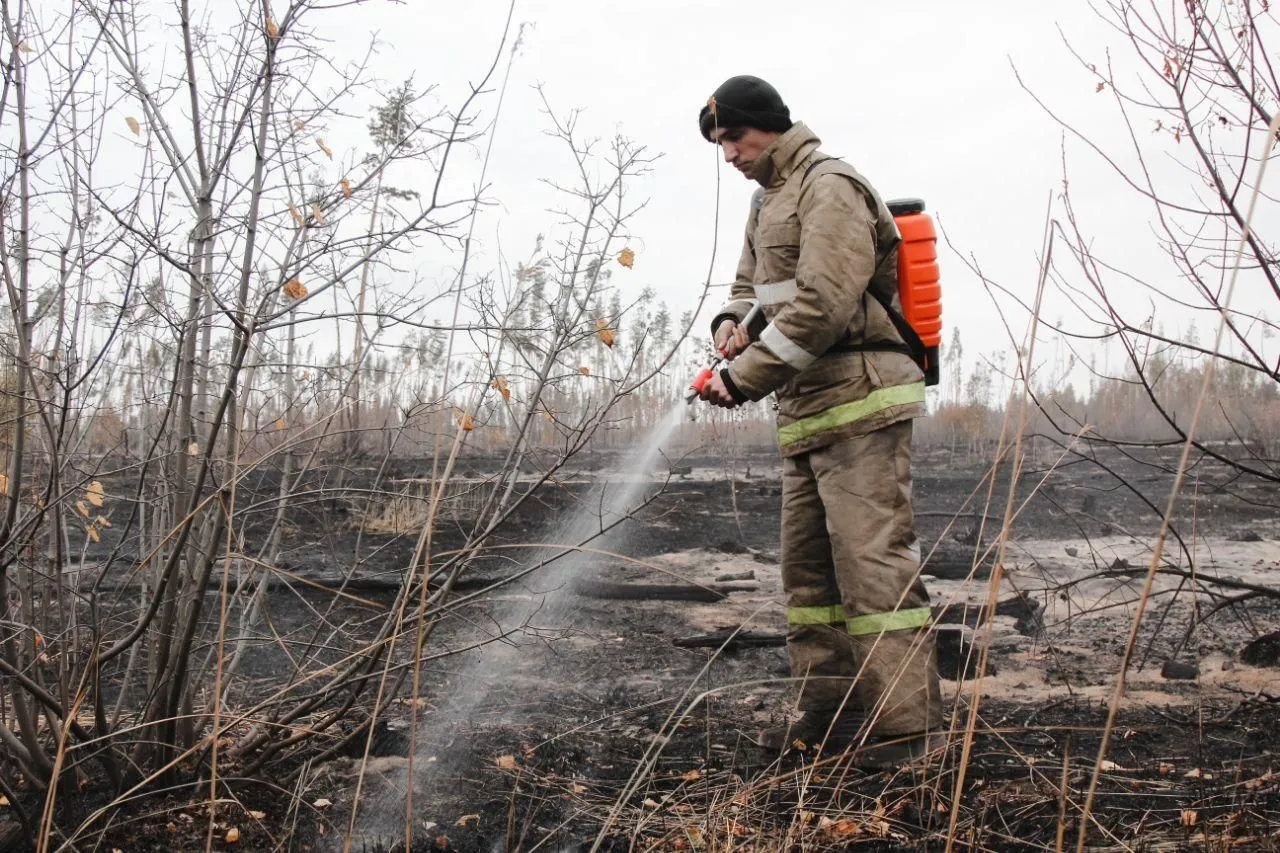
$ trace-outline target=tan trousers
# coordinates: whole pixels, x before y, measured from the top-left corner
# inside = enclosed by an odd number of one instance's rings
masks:
[[[783,460],[782,523],[782,577],[788,605],[788,649],[793,677],[803,679],[798,706],[805,710],[829,710],[842,706],[862,709],[873,718],[872,731],[878,735],[909,734],[941,725],[941,702],[927,592],[919,577],[919,554],[911,502],[910,440],[912,424],[909,420]]]

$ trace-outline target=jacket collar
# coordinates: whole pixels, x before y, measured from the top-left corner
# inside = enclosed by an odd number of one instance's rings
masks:
[[[760,154],[760,166],[755,177],[759,183],[767,188],[779,186],[787,181],[800,165],[804,163],[817,148],[821,141],[804,123],[796,121],[792,127],[777,138]]]

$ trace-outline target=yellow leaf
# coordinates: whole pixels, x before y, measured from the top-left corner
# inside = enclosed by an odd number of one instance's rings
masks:
[[[89,483],[85,492],[85,497],[92,506],[100,508],[104,505],[104,490],[101,482],[96,480]]]
[[[512,755],[502,755],[497,758],[495,762],[498,768],[504,770],[515,770],[517,766],[516,758]]]
[[[270,16],[267,16],[265,20],[265,28],[267,36],[272,39],[277,39],[279,35],[278,27]]]
[[[25,54],[29,54],[33,52],[33,49],[29,46],[25,40],[18,43],[17,47],[18,51]]]
[[[140,124],[137,119],[132,116],[127,116],[125,119],[127,125],[130,131],[136,136],[140,136]]]
[[[578,372],[582,375],[590,375],[590,371],[588,367],[584,366],[578,367]]]
[[[298,227],[303,227],[304,223],[304,219],[298,210],[291,201],[288,205],[288,209]]]
[[[467,814],[462,816],[455,822],[455,826],[460,827],[465,827],[474,822],[478,824],[480,818],[480,814]]]
[[[9,479],[6,474],[0,473],[0,492],[7,493],[9,485]]]
[[[459,424],[463,431],[472,431],[474,428],[474,420],[472,416],[464,413],[461,416],[459,420]]]
[[[187,448],[187,454],[193,457],[199,455],[199,445],[195,442],[190,442]]]
[[[89,511],[88,507],[83,500],[78,500],[74,505],[76,509],[83,517],[88,518],[89,516]]]
[[[347,179],[341,179],[340,184],[344,198],[350,198],[351,192],[350,181]]]
[[[292,299],[300,299],[306,296],[308,292],[306,288],[296,276],[287,281],[282,289],[285,294]]]
[[[612,348],[616,339],[616,332],[608,326],[608,322],[602,319],[595,320],[596,330],[596,335],[603,344],[607,347]]]
[[[274,425],[276,430],[284,430],[287,425],[285,418],[280,418],[275,421]]]
[[[505,379],[500,376],[496,376],[491,383],[491,386],[501,394],[504,400],[509,400],[511,395],[510,390],[506,383]]]
[[[94,524],[98,527],[103,528],[110,528],[112,525],[109,519],[102,515],[98,515],[94,520]]]
[[[87,535],[89,539],[96,543],[100,542],[100,536],[95,526],[90,526],[86,528]]]
[[[316,137],[316,142],[318,146],[329,159],[332,159],[333,155],[331,150],[325,143],[322,137]]]
[[[318,204],[313,204],[311,209],[313,221],[316,225],[320,225],[324,223],[324,218],[322,210]]]
[[[634,251],[628,247],[619,252],[616,259],[619,264],[629,269],[633,267],[635,256]]]
[[[229,844],[235,844],[239,842],[240,838],[240,831],[234,827],[230,827],[227,831],[224,837],[224,841]]]

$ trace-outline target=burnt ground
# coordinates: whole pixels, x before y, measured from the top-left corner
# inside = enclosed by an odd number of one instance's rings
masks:
[[[750,745],[746,736],[790,717],[785,650],[769,640],[785,630],[777,565],[779,492],[775,460],[763,454],[731,481],[720,458],[682,460],[678,475],[657,472],[648,490],[657,495],[603,549],[533,573],[452,611],[433,637],[421,698],[401,697],[383,717],[363,759],[363,740],[345,756],[289,772],[289,788],[269,775],[230,783],[241,803],[223,805],[213,848],[226,850],[225,828],[237,826],[240,850],[342,850],[352,824],[351,850],[403,850],[407,793],[412,790],[413,849],[458,851],[943,849],[950,834],[959,849],[1074,849],[1120,660],[1159,519],[1148,504],[1167,500],[1169,475],[1121,458],[1103,460],[1116,474],[1085,464],[1056,467],[1050,455],[1021,480],[999,599],[1031,601],[1034,619],[1000,614],[977,629],[991,640],[987,676],[943,682],[955,718],[953,746],[924,768],[872,771],[857,768],[849,753],[803,749],[773,760]],[[1181,577],[1158,578],[1091,806],[1088,849],[1280,849],[1280,668],[1244,664],[1238,652],[1250,639],[1280,628],[1280,600],[1262,597],[1222,605],[1248,585],[1280,587],[1280,525],[1271,493],[1205,464],[1194,471],[1179,509],[1180,534],[1165,554],[1168,567],[1220,579],[1219,598],[1190,595]],[[920,451],[916,464],[916,507],[936,607],[985,601],[992,543],[1005,509],[1005,484],[998,477],[984,529],[985,468]],[[329,587],[353,573],[351,589],[372,604],[387,606],[413,551],[416,532],[355,536],[350,507],[328,501],[303,507],[289,529],[284,568]],[[153,796],[116,813],[97,849],[129,851],[203,849],[209,820],[198,792]],[[588,503],[593,486],[614,476],[606,463],[528,501],[495,539],[498,545],[554,541],[556,529]],[[297,585],[274,593],[267,615],[283,637],[309,630],[306,604],[321,608],[329,596]],[[474,585],[513,574],[532,551],[495,551],[476,560]],[[688,647],[680,642],[726,628],[756,632],[762,646]],[[265,642],[246,667],[263,690],[282,658]],[[461,546],[468,518],[447,515],[435,541],[437,552]],[[711,588],[727,577],[735,586],[716,600],[677,600],[669,586]],[[959,746],[975,697],[981,697],[967,762]],[[1190,680],[1162,676],[1168,660],[1190,667]],[[69,821],[93,804],[87,798],[59,818]],[[482,480],[484,459],[465,473]]]

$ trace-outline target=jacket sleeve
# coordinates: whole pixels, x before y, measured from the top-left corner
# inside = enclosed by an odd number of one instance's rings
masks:
[[[750,400],[763,399],[816,361],[842,337],[861,308],[862,300],[875,269],[875,216],[865,196],[850,179],[838,174],[824,173],[811,180],[799,201],[800,241],[796,273],[797,296],[780,308],[758,339],[728,367],[733,384]]]
[[[735,277],[735,281],[730,287],[730,301],[719,310],[711,322],[711,330],[713,337],[722,320],[731,319],[741,323],[756,302],[753,283],[756,264],[754,244],[754,235],[763,187],[753,197],[751,210],[746,224],[742,249]]]

